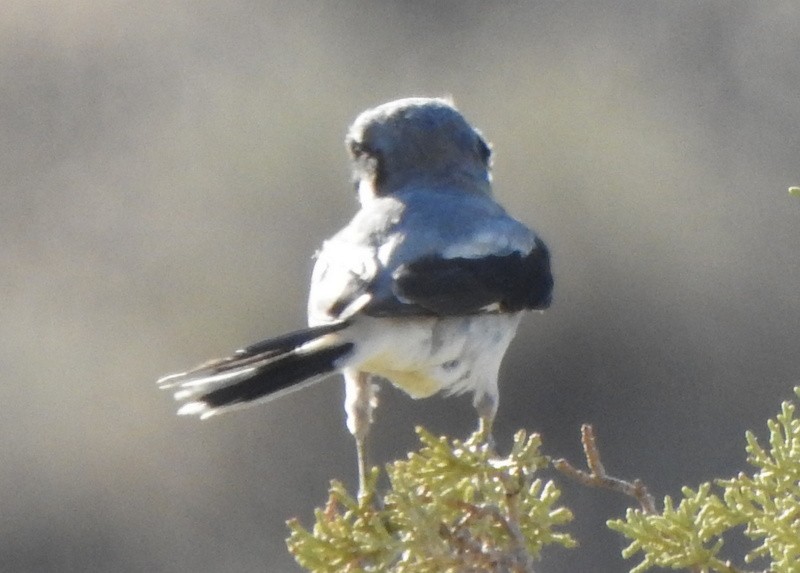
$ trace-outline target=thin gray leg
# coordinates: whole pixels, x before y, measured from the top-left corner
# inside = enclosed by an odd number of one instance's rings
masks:
[[[352,371],[345,371],[346,392],[345,407],[347,415],[347,427],[356,440],[359,484],[359,498],[366,493],[367,473],[370,467],[367,450],[367,439],[373,418],[372,413],[377,404],[376,387],[372,382],[370,375],[362,372]]]
[[[479,397],[475,397],[474,405],[477,411],[479,419],[478,433],[489,446],[494,448],[494,441],[492,433],[493,422],[498,408],[498,396],[490,394],[483,394]]]

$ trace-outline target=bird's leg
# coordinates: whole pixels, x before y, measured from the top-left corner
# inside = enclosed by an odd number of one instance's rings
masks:
[[[492,430],[493,423],[498,407],[498,397],[484,392],[480,397],[476,396],[474,403],[479,418],[478,433],[479,438],[493,450],[495,445]]]
[[[345,408],[347,415],[347,427],[356,440],[359,484],[359,498],[367,494],[367,475],[369,468],[367,449],[367,439],[372,421],[372,411],[377,406],[376,385],[372,383],[370,375],[362,372],[347,371],[345,375],[346,391]]]

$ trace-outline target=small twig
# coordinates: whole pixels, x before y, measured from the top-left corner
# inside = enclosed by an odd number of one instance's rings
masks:
[[[654,499],[642,481],[638,479],[631,482],[608,475],[602,462],[593,427],[587,423],[581,426],[581,440],[589,472],[584,471],[576,468],[565,459],[558,459],[553,462],[554,468],[583,485],[611,490],[636,499],[645,514],[656,514],[657,510]],[[693,573],[701,573],[701,568],[693,567],[689,570]]]
[[[504,563],[506,557],[502,553],[492,550],[487,550],[480,541],[474,537],[468,529],[458,528],[451,529],[443,523],[440,527],[439,532],[440,536],[448,542],[455,555],[459,560],[459,571],[501,571],[505,572],[509,569]]]
[[[532,560],[525,548],[524,537],[517,524],[506,518],[498,507],[493,505],[481,506],[461,501],[456,501],[455,506],[464,512],[464,516],[454,525],[454,533],[461,532],[469,532],[468,525],[472,521],[483,518],[487,518],[499,524],[505,531],[511,541],[510,554],[492,557],[494,561],[498,563],[505,562],[506,566],[516,573],[533,573]]]
[[[581,428],[581,438],[589,472],[575,468],[565,459],[554,460],[553,464],[556,469],[571,478],[587,486],[608,489],[635,498],[643,511],[648,514],[657,513],[655,501],[642,481],[638,479],[631,482],[608,475],[603,465],[592,426],[585,423]]]
[[[461,520],[457,523],[457,527],[464,527],[469,523],[474,520],[482,518],[490,518],[499,524],[513,541],[518,541],[514,529],[509,522],[497,507],[493,505],[485,506],[478,506],[469,502],[459,501],[455,501],[454,505],[465,513]]]

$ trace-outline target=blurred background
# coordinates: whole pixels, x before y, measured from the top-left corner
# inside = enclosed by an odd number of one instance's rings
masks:
[[[313,508],[324,502],[329,479],[339,477],[355,488],[355,451],[343,422],[341,383],[335,378],[276,402],[204,422],[177,417],[171,395],[156,390],[155,378],[303,324],[312,252],[356,210],[342,138],[350,121],[365,108],[402,96],[448,94],[494,144],[496,194],[514,215],[534,226],[551,246],[556,277],[555,306],[526,318],[503,366],[497,436],[501,449],[519,427],[543,433],[546,453],[580,462],[579,426],[594,423],[608,469],[619,476],[643,479],[658,497],[745,468],[744,431],[759,433],[800,379],[800,202],[786,192],[800,181],[800,7],[794,0],[758,2],[414,2],[144,1],[71,2],[9,0],[0,23],[0,402],[0,571],[299,571],[284,547],[285,519],[296,516],[310,526]],[[578,551],[548,550],[536,572],[626,572],[622,538],[604,528],[605,519],[623,514],[629,500],[564,482],[564,501],[577,515],[570,529],[583,545]],[[379,462],[393,460],[415,445],[414,425],[463,438],[475,425],[469,398],[414,401],[385,386],[373,433]]]

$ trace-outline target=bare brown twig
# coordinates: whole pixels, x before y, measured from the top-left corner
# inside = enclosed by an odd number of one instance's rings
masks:
[[[581,428],[581,440],[589,472],[576,468],[564,459],[555,460],[553,464],[556,469],[571,478],[587,486],[608,489],[634,498],[645,513],[652,514],[657,512],[654,498],[648,491],[644,483],[637,479],[632,482],[608,475],[602,463],[593,428],[590,424],[584,424]]]
[[[658,513],[654,498],[641,480],[637,479],[631,482],[608,475],[602,461],[593,428],[589,423],[581,426],[581,440],[589,472],[578,469],[564,459],[553,460],[553,465],[560,472],[586,486],[611,490],[636,499],[644,513],[649,514]],[[749,573],[737,568],[729,562],[725,564],[730,568],[730,573]],[[698,567],[693,567],[689,570],[693,573],[702,573],[702,569]]]
[[[589,423],[581,426],[581,440],[589,472],[575,468],[565,459],[558,459],[553,462],[554,467],[559,471],[582,484],[587,486],[611,490],[633,498],[638,502],[643,512],[654,515],[657,511],[654,499],[642,481],[637,479],[632,482],[608,475],[602,461],[593,428]],[[701,573],[701,569],[692,567],[692,573]]]
[[[642,481],[637,479],[632,482],[608,475],[602,461],[593,428],[590,424],[583,424],[581,428],[581,441],[589,472],[576,468],[565,459],[558,459],[553,462],[554,467],[560,472],[586,486],[611,490],[633,498],[638,502],[643,512],[654,515],[657,511],[654,499]],[[701,573],[700,568],[691,568],[692,573]]]

